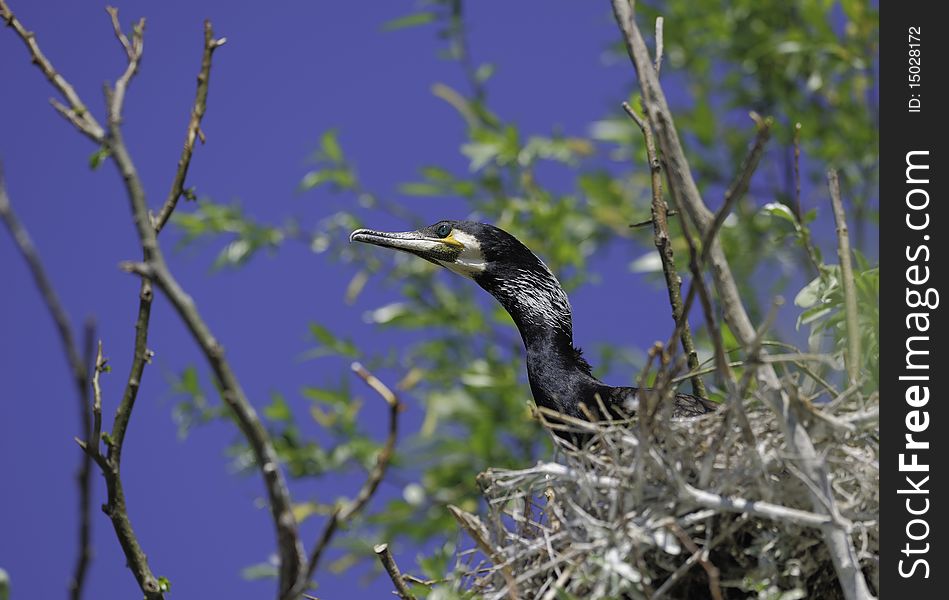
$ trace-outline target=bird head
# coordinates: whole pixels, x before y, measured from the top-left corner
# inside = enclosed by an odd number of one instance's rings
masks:
[[[503,256],[509,248],[519,246],[533,257],[532,253],[511,235],[493,226],[475,222],[445,220],[415,231],[397,232],[386,232],[367,229],[354,230],[350,236],[350,242],[361,242],[398,250],[410,253],[472,279],[486,274],[500,264],[510,261],[511,256]]]
[[[499,300],[520,326],[529,322],[536,324],[545,321],[569,334],[571,330],[569,302],[559,282],[542,260],[516,238],[502,229],[485,223],[445,220],[415,231],[399,232],[385,232],[366,229],[354,230],[350,236],[350,242],[361,242],[408,252],[473,280]]]

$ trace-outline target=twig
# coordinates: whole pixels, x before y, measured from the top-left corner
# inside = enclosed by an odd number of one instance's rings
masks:
[[[666,163],[671,192],[678,206],[683,207],[704,236],[711,225],[712,217],[695,184],[670,111],[641,33],[635,21],[631,3],[627,0],[611,0],[613,11],[641,86],[644,108],[656,135]],[[825,503],[834,504],[833,492],[823,467],[823,459],[818,455],[806,430],[800,426],[790,406],[790,398],[782,391],[776,372],[769,364],[758,370],[771,407],[778,416],[789,451],[799,458],[805,474],[822,492],[822,498],[812,494],[811,501],[815,511],[823,512]],[[712,235],[708,252],[712,273],[725,317],[739,341],[746,345],[755,338],[755,330],[741,301],[736,283],[720,244]],[[827,527],[822,530],[824,541],[830,554],[846,600],[872,598],[860,567],[853,541],[843,527]]]
[[[142,276],[150,278],[164,293],[192,335],[205,357],[217,381],[222,398],[232,411],[243,434],[247,440],[263,477],[276,530],[280,558],[279,599],[291,599],[303,583],[305,559],[297,530],[297,522],[292,510],[289,492],[270,437],[246,396],[224,353],[223,347],[214,336],[201,315],[194,301],[183,289],[168,269],[155,240],[155,233],[149,222],[144,197],[135,191],[136,185],[129,185],[129,192],[143,248],[153,248],[151,260],[145,263],[124,263],[123,268]],[[113,154],[120,169],[133,168],[124,150],[124,145],[119,145]],[[126,181],[138,181],[136,175]]]
[[[729,536],[745,521],[742,517],[728,524],[713,540],[707,542],[704,548],[693,551],[692,555],[671,575],[666,580],[654,593],[649,600],[661,600],[671,589],[675,584],[694,564],[700,560],[703,554],[708,552],[713,548],[718,545]]]
[[[663,32],[664,18],[661,16],[657,16],[655,23],[655,56],[654,65],[657,77],[660,75],[663,56],[664,46]]]
[[[833,523],[830,516],[783,506],[773,503],[747,500],[743,498],[721,496],[707,491],[697,489],[684,482],[680,482],[680,489],[692,501],[700,506],[733,513],[746,513],[754,516],[806,526],[822,528]]]
[[[105,136],[105,131],[98,123],[81,100],[73,87],[54,69],[52,65],[42,52],[38,44],[34,33],[26,29],[13,13],[7,4],[6,0],[0,0],[0,19],[3,19],[6,25],[14,30],[27,47],[30,53],[32,61],[69,104],[68,108],[54,101],[54,107],[83,133],[97,143],[101,143]]]
[[[756,135],[755,140],[742,162],[737,175],[726,191],[723,204],[716,213],[711,224],[703,233],[701,261],[703,265],[707,259],[714,239],[726,219],[737,201],[744,196],[763,153],[764,147],[770,136],[770,129],[773,121],[770,117],[764,118],[752,111],[750,115],[756,126]]]
[[[350,368],[385,401],[389,408],[389,424],[387,437],[376,459],[376,463],[354,499],[344,505],[337,506],[326,523],[308,561],[306,576],[303,581],[309,581],[315,572],[321,557],[336,531],[340,522],[347,521],[363,509],[375,493],[384,477],[393,456],[398,435],[398,416],[403,407],[392,390],[359,363],[354,361]]]
[[[693,555],[698,557],[698,561],[706,571],[709,581],[709,591],[713,600],[722,600],[723,597],[720,584],[720,571],[708,558],[708,549],[700,549],[691,537],[680,527],[674,523],[670,523],[668,527]]]
[[[847,369],[850,385],[857,383],[861,361],[861,348],[857,309],[856,290],[852,265],[848,226],[840,194],[838,175],[836,170],[832,169],[827,172],[828,181],[835,220],[838,240],[838,253],[841,269],[841,283],[844,293],[844,300],[846,320],[847,346]]]
[[[640,128],[644,137],[651,174],[652,197],[651,210],[654,238],[654,244],[660,256],[674,322],[683,322],[680,334],[683,349],[687,356],[690,371],[698,370],[699,362],[687,317],[683,312],[683,303],[681,293],[681,279],[676,270],[672,245],[670,241],[667,219],[667,205],[662,196],[662,184],[661,163],[658,156],[651,128],[639,117],[628,103],[623,102],[623,109]],[[708,392],[700,376],[694,376],[691,381],[694,395],[704,398],[708,398]],[[661,17],[657,22],[657,32],[661,32]]]
[[[100,374],[106,370],[107,360],[103,356],[103,348],[101,340],[97,343],[97,350],[92,380],[93,398],[93,404],[92,408],[93,416],[93,425],[91,437],[86,442],[98,448],[98,444],[101,437],[102,413],[102,397],[99,379]]]
[[[374,551],[379,559],[394,585],[398,596],[403,600],[415,600],[415,597],[408,588],[398,567],[389,549],[387,544],[379,544],[374,547]]]
[[[77,392],[79,403],[80,425],[84,436],[89,434],[92,422],[89,410],[88,361],[80,351],[66,312],[46,272],[41,259],[28,232],[20,221],[13,208],[6,190],[2,167],[0,165],[0,216],[19,250],[30,272],[56,327]],[[86,575],[92,556],[91,521],[91,495],[92,459],[89,454],[83,452],[76,476],[79,491],[79,520],[78,551],[75,565],[70,583],[70,597],[74,600],[81,598]],[[91,321],[86,324],[86,341],[92,338],[90,331],[94,326]],[[0,7],[7,11],[1,0]]]
[[[125,51],[127,58],[126,69],[117,80],[114,87],[111,91],[106,88],[109,129],[120,122],[126,91],[131,80],[137,72],[143,52],[145,19],[141,18],[133,26],[131,41],[124,33],[118,19],[118,9],[107,5],[106,10],[110,16],[116,37]]]
[[[638,228],[653,225],[653,220],[651,217],[650,219],[634,223],[629,225],[630,228]],[[666,213],[666,217],[670,217],[678,215],[678,211],[667,207]]]
[[[480,519],[453,505],[448,505],[448,510],[458,523],[475,542],[479,548],[499,569],[507,585],[508,597],[512,600],[517,600],[520,596],[516,580],[509,564],[506,564],[504,557],[499,554],[491,543],[487,529]]]
[[[197,88],[192,110],[186,133],[184,144],[170,191],[160,211],[154,220],[154,226],[157,232],[162,229],[174,210],[178,200],[184,192],[184,187],[196,139],[200,138],[203,144],[204,140],[200,125],[206,110],[213,51],[226,42],[226,38],[215,39],[210,21],[206,20],[204,24],[204,48],[201,65],[197,78]]]

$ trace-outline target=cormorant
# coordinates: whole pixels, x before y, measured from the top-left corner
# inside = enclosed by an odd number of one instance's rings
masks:
[[[534,399],[538,405],[581,419],[585,418],[579,407],[580,402],[597,414],[597,393],[608,410],[620,415],[631,415],[638,406],[638,389],[634,387],[615,387],[606,385],[592,375],[590,365],[573,344],[572,315],[568,297],[557,279],[543,261],[512,235],[492,225],[468,221],[444,220],[417,231],[401,232],[385,232],[363,229],[352,231],[350,240],[408,252],[471,279],[496,298],[512,317],[521,335],[526,351],[527,374]],[[674,399],[672,417],[698,416],[715,410],[716,404],[700,397],[678,393]]]

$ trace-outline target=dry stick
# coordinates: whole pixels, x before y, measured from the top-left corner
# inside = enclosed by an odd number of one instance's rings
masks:
[[[861,359],[861,353],[856,294],[847,222],[841,199],[837,171],[832,169],[827,172],[828,181],[835,220],[838,240],[838,253],[841,269],[841,284],[843,288],[846,320],[847,343],[847,368],[850,385],[857,384]]]
[[[742,162],[737,175],[725,193],[723,204],[715,214],[711,224],[704,232],[702,239],[702,264],[706,263],[711,248],[719,230],[724,223],[737,201],[742,198],[747,191],[752,177],[760,161],[766,143],[770,136],[770,131],[773,121],[770,117],[764,118],[752,111],[749,115],[756,125],[756,135],[755,140]]]
[[[624,102],[622,106],[627,115],[639,126],[645,140],[648,161],[650,166],[652,193],[651,212],[654,236],[654,244],[660,256],[674,322],[678,323],[683,317],[683,304],[681,292],[681,279],[676,270],[673,251],[668,228],[666,203],[662,196],[662,184],[661,163],[658,157],[652,132],[648,124],[639,117],[628,103]],[[692,336],[690,327],[686,318],[683,322],[680,335],[684,351],[687,355],[689,370],[693,371],[699,369],[699,361]],[[694,394],[704,398],[708,398],[708,393],[700,376],[694,376],[691,381]],[[657,30],[661,32],[661,21],[657,21]],[[657,56],[657,69],[659,64],[659,57]]]
[[[336,507],[325,525],[308,561],[306,576],[303,580],[304,585],[311,579],[316,570],[324,551],[332,539],[340,523],[347,521],[363,509],[375,493],[384,477],[393,456],[398,435],[398,416],[403,407],[391,389],[359,363],[354,361],[350,368],[385,401],[389,408],[389,424],[387,437],[376,459],[376,463],[354,499],[347,503]]]
[[[793,162],[794,194],[793,211],[796,221],[796,228],[801,238],[801,242],[808,260],[816,275],[822,275],[821,261],[817,257],[817,253],[810,236],[810,231],[804,221],[804,214],[801,196],[800,171],[800,140],[802,125],[798,122],[794,124],[793,145]]]
[[[649,51],[634,18],[629,0],[611,0],[614,15],[623,35],[629,56],[638,74],[648,119],[656,134],[666,162],[671,191],[678,205],[686,210],[702,232],[709,228],[711,217],[694,181],[662,88],[649,57]],[[759,372],[773,409],[778,415],[789,451],[800,459],[807,477],[816,482],[825,497],[811,496],[815,510],[824,511],[825,502],[833,506],[834,498],[821,458],[817,453],[809,436],[790,409],[790,399],[781,390],[780,380],[771,365],[765,365]],[[745,345],[755,337],[755,330],[741,302],[736,283],[717,238],[712,238],[709,253],[713,276],[725,316],[737,338]],[[872,597],[860,567],[855,549],[848,533],[842,526],[823,528],[823,539],[828,548],[846,600],[854,600]]]
[[[663,33],[664,17],[660,16],[656,18],[655,27],[655,43],[656,47],[654,65],[657,77],[660,75],[662,61],[664,48],[664,37]]]
[[[160,231],[168,220],[175,208],[178,200],[184,192],[184,187],[196,138],[200,139],[204,143],[205,139],[200,127],[206,108],[213,51],[226,42],[226,38],[215,39],[210,21],[206,20],[204,24],[204,50],[200,69],[197,78],[197,89],[182,151],[171,189],[165,202],[154,221],[155,231]]]
[[[703,553],[707,552],[719,544],[734,532],[743,522],[746,517],[739,517],[718,533],[714,539],[706,543],[705,547],[696,551],[666,579],[660,587],[650,596],[650,600],[660,600],[668,593],[678,580],[688,572],[694,564],[700,560]]]
[[[72,86],[56,71],[40,49],[34,33],[26,29],[9,8],[5,0],[0,0],[0,19],[4,20],[5,24],[13,29],[28,48],[32,61],[69,104],[69,108],[52,98],[51,102],[60,113],[83,133],[97,143],[101,143],[105,136],[104,130],[93,117]]]
[[[509,564],[507,564],[503,556],[498,554],[494,546],[490,543],[488,531],[481,520],[454,505],[448,505],[448,510],[458,523],[475,542],[481,551],[499,568],[507,586],[508,596],[511,600],[517,600],[520,596],[516,580]]]
[[[379,544],[374,547],[374,551],[395,586],[397,594],[402,600],[415,600],[415,597],[407,586],[399,569],[389,549],[387,544]]]
[[[707,550],[700,549],[694,541],[681,527],[674,523],[667,526],[693,555],[698,557],[697,560],[702,566],[707,574],[709,582],[709,591],[713,600],[722,600],[723,598],[720,583],[720,570],[707,558]]]
[[[89,435],[92,421],[89,409],[89,379],[88,368],[89,362],[80,351],[66,312],[55,290],[29,234],[14,211],[6,190],[3,174],[0,167],[0,216],[8,230],[30,271],[36,286],[54,322],[78,393],[81,430],[84,436]],[[74,600],[81,598],[86,575],[93,551],[91,537],[91,493],[92,457],[84,452],[75,478],[79,487],[79,518],[78,553],[70,584],[70,597]],[[86,329],[87,348],[92,335],[90,331],[94,326],[87,322]]]

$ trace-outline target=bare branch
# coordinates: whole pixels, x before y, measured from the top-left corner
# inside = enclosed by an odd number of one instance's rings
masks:
[[[662,194],[662,186],[661,163],[658,156],[652,132],[648,124],[639,117],[628,103],[623,102],[623,109],[640,128],[645,140],[648,161],[650,166],[652,193],[651,211],[655,246],[660,256],[672,313],[673,321],[677,324],[681,322],[680,336],[683,348],[686,354],[690,372],[699,369],[699,362],[687,317],[683,312],[683,302],[681,292],[681,280],[675,267],[674,254],[670,238],[667,219],[668,208]],[[708,392],[700,376],[695,375],[691,380],[693,393],[703,398],[708,398]],[[657,20],[657,31],[661,31],[662,20]]]
[[[841,284],[844,291],[844,299],[846,320],[847,346],[847,370],[850,384],[855,384],[858,380],[861,361],[861,347],[858,320],[856,293],[852,263],[848,227],[840,193],[838,176],[836,170],[830,169],[827,174],[832,206],[837,227],[838,249],[841,271]]]
[[[316,571],[321,557],[336,531],[340,522],[348,521],[365,507],[376,491],[384,477],[393,456],[398,434],[398,416],[402,406],[393,391],[358,362],[353,362],[350,368],[385,401],[389,408],[389,423],[387,437],[377,456],[374,466],[354,499],[344,505],[337,506],[324,526],[318,541],[310,556],[304,581],[308,582]]]
[[[723,204],[716,213],[710,226],[705,229],[702,240],[702,248],[701,261],[703,265],[707,259],[715,237],[735,204],[745,194],[762,155],[764,147],[770,136],[770,128],[773,122],[771,118],[764,118],[752,111],[750,115],[756,126],[756,138],[740,167],[737,175],[726,191]]]
[[[654,65],[657,77],[660,75],[664,48],[664,37],[663,32],[664,18],[660,16],[656,18],[655,27],[655,47],[656,45]]]
[[[143,52],[145,19],[141,18],[133,26],[131,41],[124,33],[118,19],[118,9],[107,5],[106,10],[110,16],[116,37],[124,49],[127,57],[127,65],[125,70],[115,83],[114,89],[107,93],[107,104],[109,128],[120,122],[126,91],[131,80],[137,72]]]
[[[698,561],[703,567],[708,575],[709,583],[709,591],[713,600],[722,600],[723,598],[720,583],[720,573],[718,568],[708,559],[707,550],[700,549],[691,537],[680,527],[676,523],[671,523],[668,527],[693,555],[698,557]]]
[[[374,551],[378,557],[384,568],[395,586],[397,595],[403,600],[415,600],[415,597],[408,588],[398,567],[389,549],[387,544],[379,544],[374,547]]]
[[[2,170],[0,166],[0,218],[4,223],[28,267],[57,330],[77,392],[79,403],[80,424],[84,437],[90,431],[91,421],[89,410],[88,361],[79,348],[65,310],[55,290],[29,234],[16,215],[8,196]],[[84,451],[76,476],[79,493],[79,528],[77,557],[70,585],[71,599],[77,600],[81,598],[86,575],[92,556],[91,525],[91,497],[92,457]],[[92,339],[90,331],[94,326],[91,320],[86,324],[86,339]]]
[[[69,108],[64,110],[58,110],[75,126],[84,134],[97,143],[101,143],[105,137],[105,132],[88,110],[73,87],[56,70],[40,49],[34,33],[26,29],[16,17],[7,4],[6,0],[0,0],[0,19],[3,19],[6,25],[14,30],[27,47],[30,53],[32,61],[69,104]]]
[[[210,21],[206,20],[204,24],[204,48],[201,65],[197,78],[197,89],[181,155],[179,159],[175,176],[172,183],[171,189],[160,211],[154,220],[155,231],[160,231],[164,226],[174,210],[178,200],[184,191],[184,187],[195,143],[196,138],[200,137],[203,144],[205,140],[200,128],[201,121],[206,110],[213,51],[226,42],[226,38],[215,39]]]

